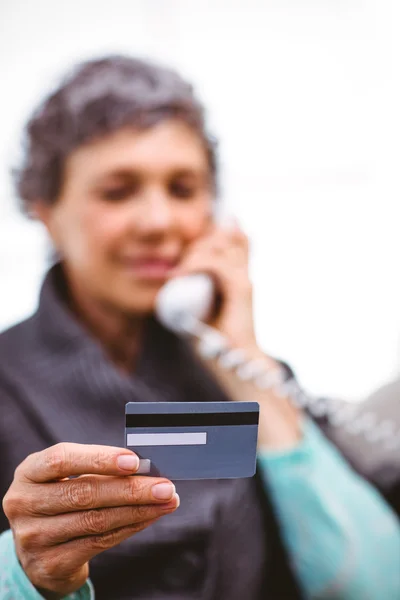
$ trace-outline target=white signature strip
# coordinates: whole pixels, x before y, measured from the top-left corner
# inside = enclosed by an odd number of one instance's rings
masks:
[[[207,442],[207,432],[193,432],[189,433],[127,433],[127,446],[166,446],[189,445],[205,445]]]

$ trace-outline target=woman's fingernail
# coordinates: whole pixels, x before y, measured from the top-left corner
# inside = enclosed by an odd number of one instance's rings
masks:
[[[136,472],[139,467],[139,461],[138,457],[134,454],[129,454],[131,455],[125,454],[127,455],[122,455],[117,458],[117,463],[119,468],[124,470],[134,472],[135,470]]]
[[[152,491],[153,497],[158,500],[170,500],[175,493],[175,486],[170,483],[160,483],[153,486]]]
[[[175,493],[171,501],[170,501],[166,504],[160,506],[165,510],[172,510],[170,509],[176,510],[180,505],[180,498],[178,494],[176,493]]]

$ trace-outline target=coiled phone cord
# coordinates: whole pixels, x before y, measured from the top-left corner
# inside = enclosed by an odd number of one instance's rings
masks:
[[[222,368],[233,371],[240,380],[253,383],[257,389],[263,390],[272,389],[277,396],[289,398],[296,407],[307,410],[311,415],[317,418],[325,418],[334,426],[340,426],[352,435],[363,435],[369,442],[383,445],[385,449],[392,451],[400,448],[400,431],[392,419],[380,420],[371,410],[357,415],[357,406],[338,400],[319,398],[306,393],[302,390],[294,376],[288,376],[286,369],[278,364],[272,368],[268,368],[262,360],[249,359],[244,351],[231,347],[227,338],[217,330],[205,324],[191,315],[185,315],[180,324],[180,330],[198,341],[198,350],[203,360],[217,360]]]

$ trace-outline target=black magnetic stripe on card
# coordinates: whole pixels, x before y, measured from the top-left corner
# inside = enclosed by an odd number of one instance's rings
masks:
[[[257,425],[259,418],[259,412],[251,411],[253,412],[213,413],[159,414],[160,413],[151,414],[126,414],[126,427],[132,428],[185,427],[233,426],[234,425]]]

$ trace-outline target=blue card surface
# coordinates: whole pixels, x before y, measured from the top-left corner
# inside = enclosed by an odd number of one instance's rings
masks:
[[[163,476],[173,480],[218,479],[251,477],[255,475],[259,413],[259,406],[257,402],[151,403],[143,403],[131,402],[126,405],[126,422],[125,437],[126,447],[135,452],[141,460],[139,473],[154,476]]]

